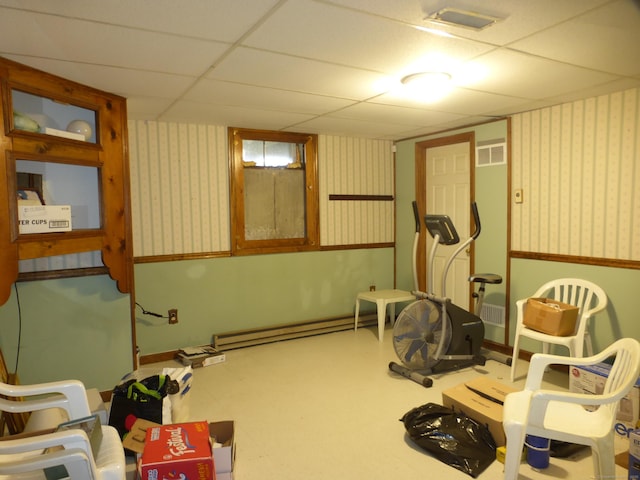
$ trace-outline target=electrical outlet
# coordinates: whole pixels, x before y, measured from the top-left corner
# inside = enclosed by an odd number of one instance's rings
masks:
[[[178,310],[176,309],[170,309],[168,312],[169,324],[177,324],[178,322]]]

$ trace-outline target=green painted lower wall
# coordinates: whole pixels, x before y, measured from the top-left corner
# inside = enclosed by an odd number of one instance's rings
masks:
[[[88,388],[111,389],[125,373],[131,370],[132,363],[129,295],[118,293],[114,282],[107,276],[88,276],[90,277],[24,282],[17,283],[17,295],[14,288],[10,299],[0,309],[0,343],[9,371],[15,371],[18,341],[20,341],[20,352],[18,362],[18,376],[23,384],[75,378],[83,381]]]
[[[353,314],[356,292],[367,290],[372,282],[380,289],[394,287],[394,248],[389,248],[312,252],[141,264],[135,265],[136,299],[145,309],[165,315],[170,307],[179,310],[179,324],[169,326],[167,320],[144,315],[138,307],[136,320],[137,342],[143,355],[175,350],[181,347],[209,343],[215,333]],[[18,373],[22,383],[30,383],[75,378],[84,382],[86,386],[109,391],[132,367],[129,297],[118,292],[113,281],[107,275],[17,283],[22,317],[20,329],[18,301],[15,290],[8,302],[0,308],[0,344],[10,371],[14,371],[18,337],[21,345]]]
[[[248,256],[142,264],[135,267],[137,301],[147,310],[165,314],[169,308],[178,308],[179,324],[168,325],[167,320],[144,315],[137,309],[137,336],[142,355],[173,350],[182,347],[210,343],[214,334],[259,327],[347,315],[353,315],[356,292],[367,290],[372,282],[380,289],[394,287],[393,248],[385,248]]]
[[[375,283],[378,289],[393,288],[394,266],[394,249],[386,248],[285,254],[141,264],[135,266],[137,300],[145,309],[163,314],[170,308],[178,308],[180,322],[176,325],[168,325],[167,320],[144,315],[138,308],[136,323],[138,342],[143,354],[152,354],[210,342],[213,334],[256,327],[353,314],[355,295]],[[106,276],[90,277],[18,283],[20,310],[15,290],[7,303],[0,308],[0,344],[10,371],[15,367],[16,347],[20,335],[21,343],[18,373],[23,384],[77,377],[88,386],[108,391],[132,366],[130,333],[129,296],[118,292],[113,281]],[[588,279],[601,285],[610,297],[607,311],[598,315],[591,327],[596,351],[623,336],[640,338],[640,271],[636,270],[520,259],[512,259],[511,264],[511,320],[515,320],[515,300],[529,296],[543,283],[552,278],[574,276]],[[540,345],[524,342],[523,349],[540,352]],[[409,276],[397,287],[411,289]],[[21,327],[19,321],[19,309],[22,314]],[[398,258],[399,265],[407,262]]]

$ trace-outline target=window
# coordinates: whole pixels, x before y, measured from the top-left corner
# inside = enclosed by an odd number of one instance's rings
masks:
[[[318,248],[318,238],[317,139],[317,135],[276,132],[229,128],[229,139],[231,162],[231,196],[232,210],[231,231],[232,237],[231,248],[234,255],[314,250]]]

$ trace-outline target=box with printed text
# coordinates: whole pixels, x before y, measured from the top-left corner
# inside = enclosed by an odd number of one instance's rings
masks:
[[[505,445],[506,440],[502,424],[503,405],[506,395],[517,390],[512,387],[486,377],[478,377],[469,381],[457,385],[442,392],[443,405],[455,411],[463,413],[470,418],[487,426],[496,443],[496,447]]]
[[[598,363],[598,364],[586,366],[571,366],[569,370],[569,391],[576,393],[601,394],[611,369],[611,365],[606,363]],[[639,419],[640,411],[640,377],[626,396],[621,399],[618,406],[614,428],[617,434],[623,436],[628,436],[630,431],[636,428]]]
[[[215,471],[208,422],[204,421],[177,424],[159,425],[147,429],[143,452],[139,464],[139,472],[141,480],[157,480],[165,478],[187,478],[191,480],[216,480]]]
[[[636,429],[630,433],[629,437],[628,472],[628,480],[640,480],[640,430]]]
[[[72,231],[71,212],[71,207],[68,205],[18,205],[18,225],[20,234],[41,233],[48,233]]]

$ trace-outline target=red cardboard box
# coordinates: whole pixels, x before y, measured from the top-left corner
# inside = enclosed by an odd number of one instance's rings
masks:
[[[207,421],[162,425],[148,428],[139,468],[141,480],[161,480],[167,478],[187,478],[191,480],[215,480],[215,471],[208,425]]]

